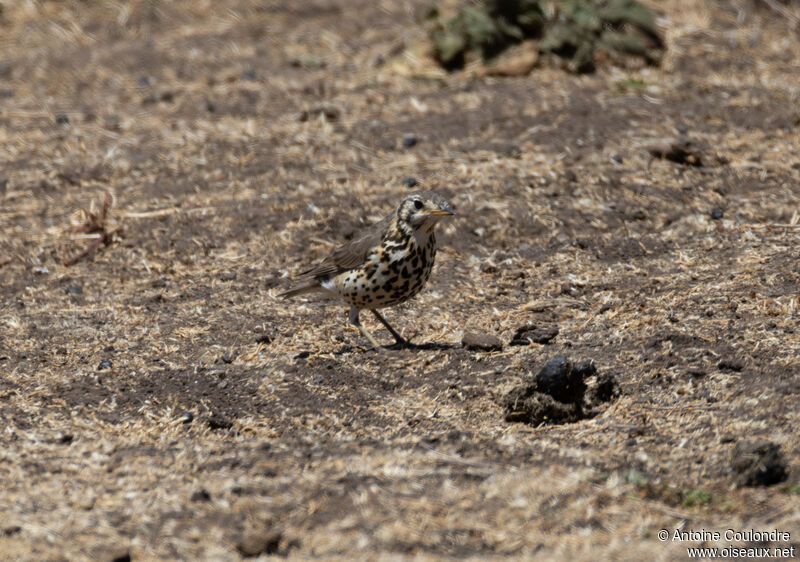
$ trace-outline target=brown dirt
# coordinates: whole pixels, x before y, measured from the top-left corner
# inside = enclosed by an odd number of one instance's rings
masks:
[[[495,79],[440,75],[412,56],[423,34],[416,22],[426,2],[150,2],[75,2],[4,2],[0,18],[0,404],[1,552],[15,560],[111,559],[127,552],[134,559],[234,559],[255,549],[292,557],[382,559],[510,556],[547,559],[684,559],[689,544],[656,540],[658,529],[774,529],[800,536],[796,496],[800,461],[800,367],[798,229],[800,39],[794,24],[759,1],[657,2],[669,50],[662,69],[601,68],[594,76],[569,76],[545,58],[529,77]],[[390,321],[422,347],[412,350],[367,350],[340,305],[276,299],[291,276],[397,204],[409,176],[449,197],[459,216],[441,229],[443,248],[427,289],[414,301],[386,312]],[[557,353],[575,361],[590,360],[620,381],[622,395],[597,416],[577,423],[536,427],[505,422],[501,398]],[[779,444],[790,473],[787,482],[768,488],[735,488],[728,466],[737,441],[764,439]],[[114,195],[113,240],[70,267],[61,264],[92,241],[72,227],[106,189]],[[491,333],[507,342],[526,324],[559,331],[551,342],[482,353],[460,347],[464,331]],[[686,135],[703,154],[700,168],[653,158],[647,147]],[[388,334],[365,316],[375,336],[389,343]],[[418,145],[402,147],[405,134],[416,134]]]

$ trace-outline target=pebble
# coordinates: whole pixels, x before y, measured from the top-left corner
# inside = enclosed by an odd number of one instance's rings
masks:
[[[418,185],[418,182],[416,178],[412,177],[407,177],[403,179],[403,183],[406,187],[411,188],[412,188]]]
[[[714,220],[718,220],[722,218],[724,213],[722,209],[716,208],[710,212],[710,217]]]
[[[98,365],[97,370],[112,369],[113,365],[112,361],[108,359],[103,359]]]
[[[462,345],[467,349],[473,351],[501,351],[503,347],[502,341],[496,336],[491,334],[470,332],[465,332],[462,338]]]
[[[181,423],[185,424],[189,424],[190,423],[194,420],[194,416],[192,412],[188,411],[182,414],[179,419],[180,419]]]
[[[411,134],[406,134],[403,138],[402,143],[403,147],[408,148],[414,147],[418,143],[418,139],[415,135]]]
[[[64,114],[60,114],[55,117],[55,122],[58,124],[62,125],[69,124],[70,121],[68,116]]]

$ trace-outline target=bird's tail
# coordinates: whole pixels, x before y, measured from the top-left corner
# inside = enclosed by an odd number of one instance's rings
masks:
[[[285,299],[291,298],[302,295],[315,292],[321,291],[325,290],[316,282],[309,282],[309,283],[295,287],[284,292],[279,294],[278,296]]]

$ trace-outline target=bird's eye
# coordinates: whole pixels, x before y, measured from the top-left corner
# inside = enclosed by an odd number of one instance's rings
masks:
[[[415,200],[414,203],[415,208],[417,209],[421,209],[423,206],[423,205],[422,201],[418,200]]]

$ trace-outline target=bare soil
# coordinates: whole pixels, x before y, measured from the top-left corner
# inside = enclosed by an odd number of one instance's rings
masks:
[[[688,542],[658,541],[660,529],[775,529],[791,533],[791,541],[767,545],[800,548],[800,443],[799,222],[800,140],[800,41],[797,4],[748,0],[653,2],[669,48],[661,68],[602,65],[593,75],[573,76],[545,57],[528,77],[492,78],[437,72],[420,54],[424,1],[67,2],[2,2],[0,33],[0,552],[17,560],[230,559],[260,554],[294,558],[421,559],[504,557],[547,560],[686,559]],[[459,215],[440,229],[441,250],[429,285],[417,299],[386,311],[389,320],[419,348],[369,350],[339,303],[276,298],[295,274],[392,209],[407,191],[409,177],[449,198]],[[559,353],[617,379],[622,394],[592,417],[573,423],[533,425],[505,421],[503,398]],[[737,487],[729,465],[737,442],[763,439],[780,445],[789,480],[769,487]],[[115,201],[104,227],[111,239],[69,265],[98,234],[78,232],[87,210],[97,210],[106,191]],[[652,156],[680,137],[690,138],[699,167]],[[464,331],[496,335],[506,344],[501,352],[470,351],[460,345]],[[559,334],[546,344],[508,345],[526,323]],[[388,345],[392,338],[367,314],[368,329]]]

